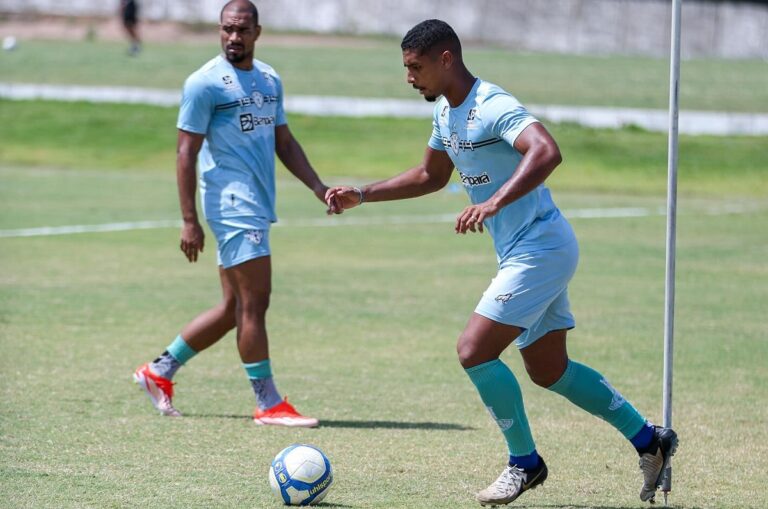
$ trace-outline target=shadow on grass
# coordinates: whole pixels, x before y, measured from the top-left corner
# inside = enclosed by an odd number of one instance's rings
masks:
[[[423,422],[378,421],[333,420],[320,420],[320,427],[343,428],[382,429],[419,429],[436,430],[461,431],[474,430],[475,428],[451,423]]]
[[[378,421],[377,421],[320,419],[320,428],[345,428],[368,429],[421,429],[430,430],[463,431],[473,430],[476,428],[451,423],[425,422]],[[250,416],[244,415],[220,414],[184,413],[185,418],[213,418],[250,420]]]
[[[540,504],[536,504],[526,505],[522,504],[516,507],[524,508],[528,507],[562,509],[636,509],[643,506],[607,505],[585,505],[563,504],[548,504],[544,505]],[[676,508],[695,509],[703,509],[702,507],[694,506],[687,507],[683,505],[677,505],[670,501],[668,505],[663,505],[663,496],[657,496],[657,504],[662,508],[664,507],[672,509]],[[654,507],[652,504],[650,507]]]

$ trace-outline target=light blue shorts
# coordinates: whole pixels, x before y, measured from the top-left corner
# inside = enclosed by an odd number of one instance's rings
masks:
[[[208,223],[217,241],[217,260],[219,265],[226,269],[256,258],[270,255],[269,234],[269,226],[256,224],[251,226],[241,224],[237,226],[220,221],[209,220]]]
[[[575,271],[578,261],[578,245],[575,240],[561,248],[534,252],[513,256],[503,261],[499,271],[483,295],[475,310],[476,313],[497,322],[522,328],[523,332],[514,342],[518,349],[525,348],[550,331],[562,329],[572,329],[576,324],[570,309],[567,292],[567,286]]]

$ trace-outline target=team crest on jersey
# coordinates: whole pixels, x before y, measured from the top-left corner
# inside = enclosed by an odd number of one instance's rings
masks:
[[[257,108],[261,109],[264,103],[264,96],[258,91],[254,91],[251,97],[253,101],[253,104],[255,104]]]
[[[453,150],[454,154],[458,155],[459,151],[459,137],[457,133],[456,132],[452,132],[449,140],[451,149]]]
[[[266,72],[262,72],[263,76],[267,83],[271,85],[274,85],[274,78],[268,73]]]

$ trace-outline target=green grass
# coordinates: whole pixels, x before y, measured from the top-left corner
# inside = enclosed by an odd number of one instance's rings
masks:
[[[639,57],[597,57],[522,53],[490,48],[467,48],[465,58],[469,67],[475,74],[506,88],[525,103],[657,108],[668,108],[668,60]],[[129,58],[122,43],[103,41],[22,41],[17,51],[0,53],[0,74],[3,82],[18,82],[157,87],[179,89],[187,76],[218,52],[216,31],[211,31],[211,44],[149,44],[139,58]],[[406,83],[398,41],[364,40],[357,47],[309,46],[282,46],[271,43],[267,33],[257,47],[256,56],[274,66],[282,76],[287,94],[347,95],[352,96],[418,98]],[[680,104],[683,109],[718,110],[741,112],[768,112],[768,64],[758,60],[728,60],[709,59],[683,61],[681,68]]]
[[[496,477],[504,461],[504,443],[456,360],[453,343],[494,271],[495,261],[488,236],[455,236],[449,223],[324,228],[277,226],[272,233],[274,280],[269,326],[277,385],[303,412],[320,417],[325,425],[315,430],[258,429],[247,420],[254,404],[230,335],[178,372],[175,402],[188,416],[176,420],[157,417],[142,394],[128,381],[132,369],[161,352],[189,318],[216,301],[219,293],[212,248],[194,265],[187,264],[178,250],[177,229],[27,238],[0,238],[0,459],[0,506],[45,508],[118,507],[280,507],[269,491],[266,472],[273,454],[292,442],[311,442],[325,450],[334,465],[336,480],[324,506],[351,508],[474,508],[473,493]],[[747,216],[700,214],[725,199],[681,200],[679,223],[674,420],[682,442],[674,464],[673,505],[679,508],[761,508],[768,505],[763,476],[768,467],[768,368],[768,328],[762,318],[768,294],[768,211],[764,207]],[[571,334],[570,355],[599,369],[650,419],[661,421],[664,217],[572,220],[581,244],[581,263],[569,293],[579,325]],[[528,381],[516,351],[502,356],[520,379],[536,440],[550,467],[550,481],[519,501],[527,508],[641,508],[636,455],[616,431]],[[0,229],[173,217],[178,214],[171,170],[78,169],[54,170],[0,168]],[[466,199],[460,194],[443,192],[418,200],[365,206],[348,213],[353,217],[447,213],[459,211]],[[323,218],[322,207],[299,183],[279,180],[279,216],[286,219]],[[561,207],[661,206],[663,197],[556,192]]]
[[[13,101],[0,101],[0,165],[15,166],[59,167],[67,170],[98,169],[109,172],[117,169],[174,173],[176,108],[124,105]],[[559,143],[565,161],[550,180],[555,189],[590,192],[618,192],[626,194],[663,194],[666,187],[667,157],[666,135],[629,128],[621,130],[591,129],[566,124],[548,126]],[[382,178],[419,163],[430,132],[429,121],[414,119],[351,119],[322,117],[290,116],[290,126],[320,173],[325,177]],[[734,137],[680,136],[679,177],[681,194],[705,196],[739,195],[753,198],[768,196],[768,154],[765,137]]]

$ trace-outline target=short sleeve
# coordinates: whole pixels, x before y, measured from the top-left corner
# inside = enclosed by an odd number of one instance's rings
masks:
[[[284,109],[284,95],[283,91],[282,80],[275,74],[275,80],[277,91],[277,104],[275,116],[275,125],[278,126],[287,124],[286,116]]]
[[[490,97],[484,101],[480,109],[480,115],[483,125],[488,129],[496,136],[503,139],[508,143],[513,146],[516,139],[525,128],[538,121],[533,115],[512,96],[508,94],[497,94]]]
[[[440,130],[438,122],[438,114],[439,106],[434,109],[432,126],[433,128],[432,133],[428,142],[428,146],[434,150],[445,151],[445,147],[442,140],[442,136]]]
[[[206,134],[208,129],[215,106],[212,99],[210,90],[207,88],[204,81],[192,75],[184,84],[177,124],[177,128],[186,131],[199,134]]]

